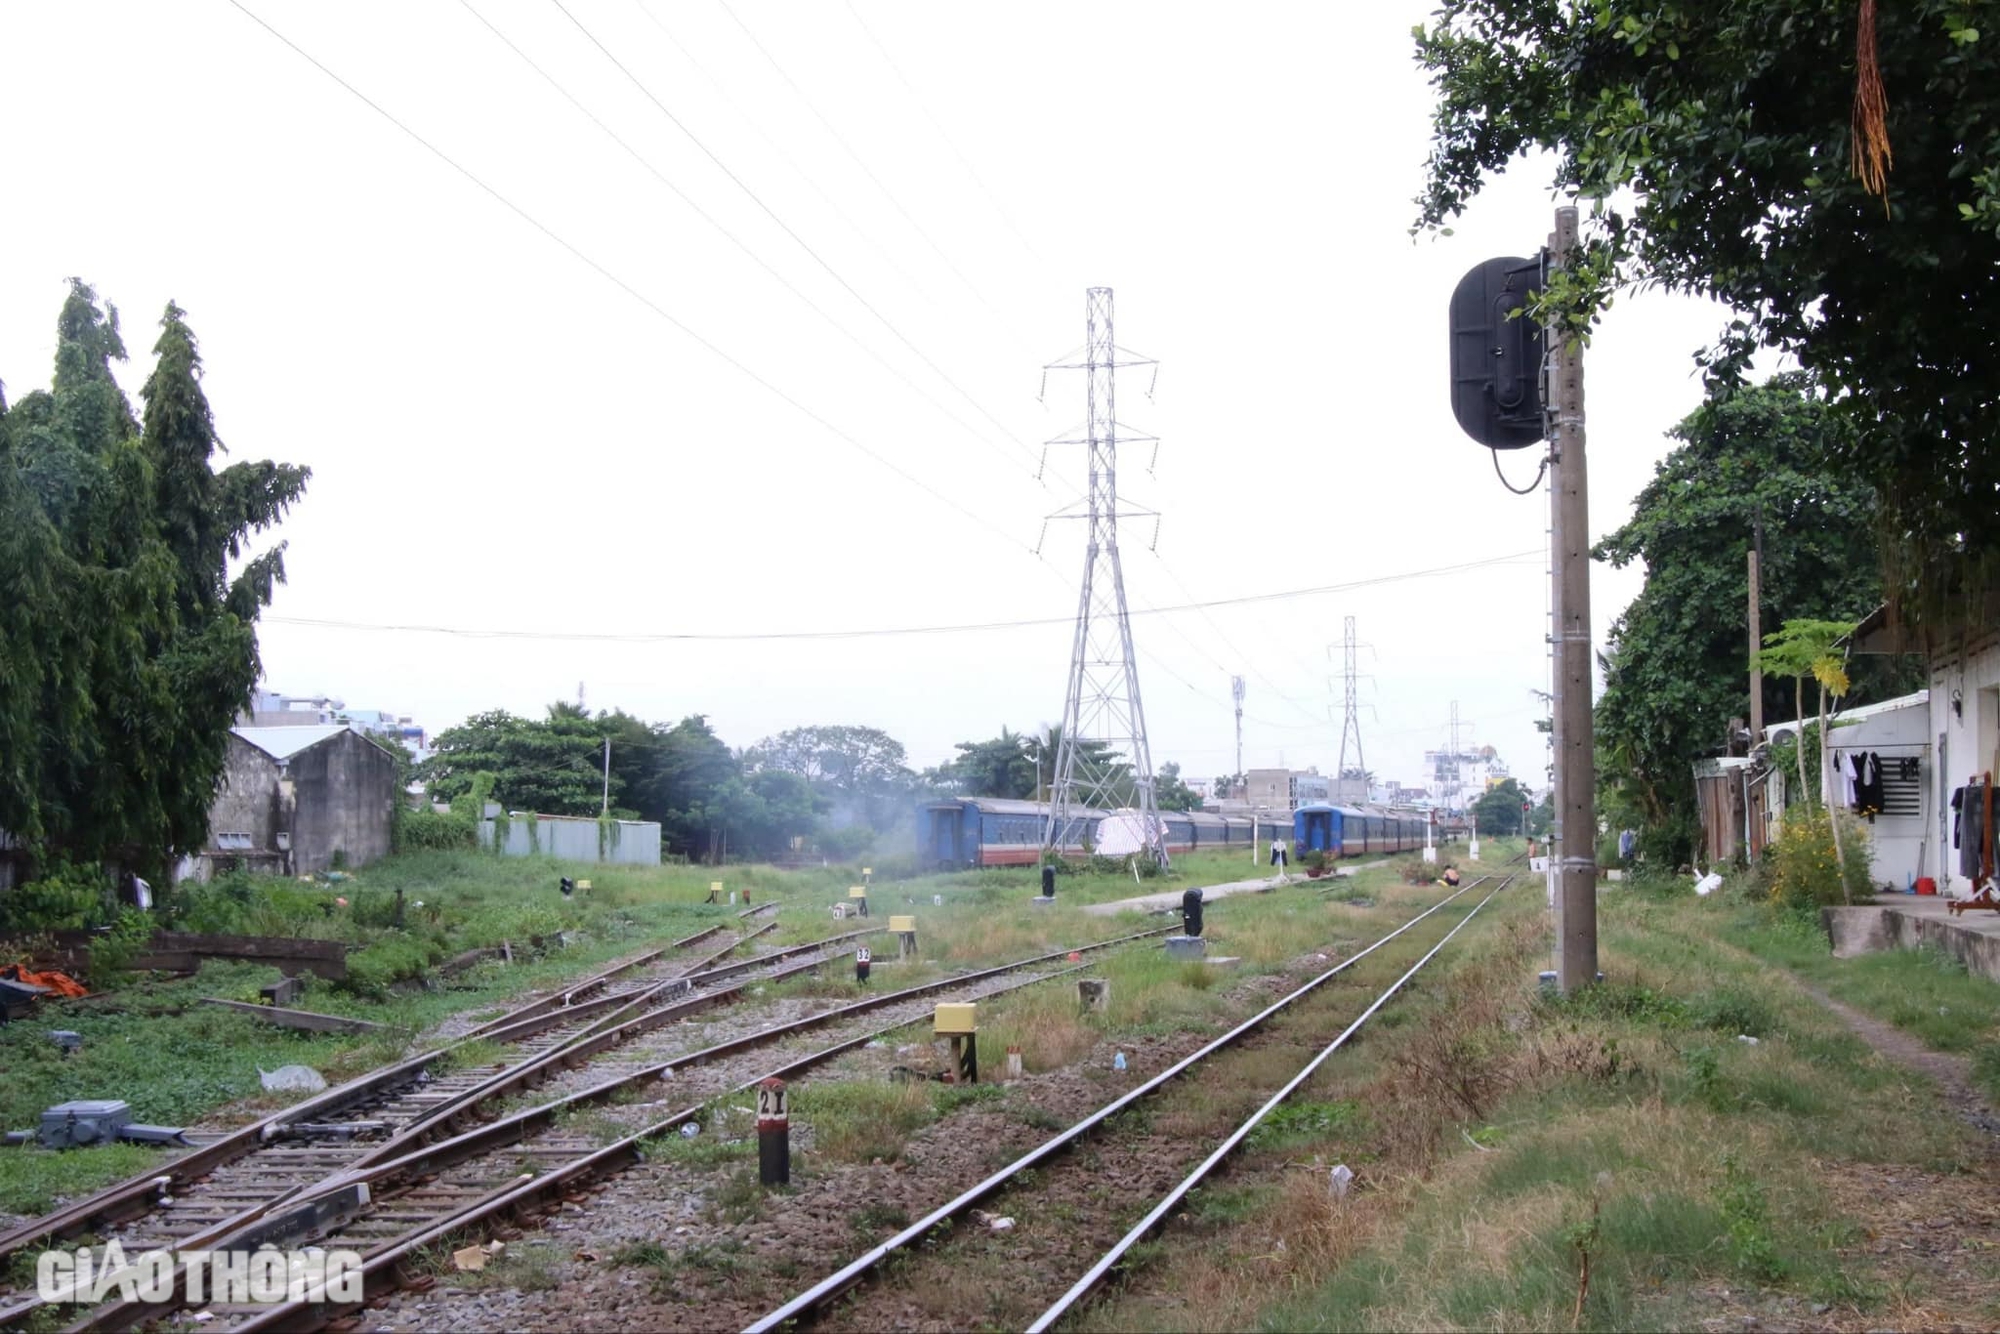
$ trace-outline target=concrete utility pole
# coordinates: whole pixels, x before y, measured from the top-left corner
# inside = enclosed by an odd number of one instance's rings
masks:
[[[1596,980],[1598,961],[1596,911],[1593,680],[1589,576],[1589,541],[1582,354],[1580,343],[1552,329],[1548,347],[1550,402],[1554,416],[1550,473],[1554,545],[1556,745],[1555,907],[1558,931],[1557,984],[1565,994]],[[1558,207],[1550,247],[1552,268],[1565,268],[1579,249],[1577,208]]]
[[[603,766],[603,796],[601,810],[601,817],[608,817],[608,791],[609,765],[611,742],[607,735],[604,739]]]
[[[1236,674],[1232,679],[1232,695],[1234,703],[1236,748],[1235,755],[1236,762],[1234,774],[1240,780],[1243,772],[1242,743],[1243,704],[1247,691],[1245,677]],[[1227,799],[1228,793],[1218,794],[1219,799]]]
[[[1748,554],[1748,628],[1751,659],[1750,676],[1750,744],[1753,748],[1761,738],[1763,727],[1762,673],[1757,663],[1757,655],[1762,648],[1761,625],[1761,517],[1753,526],[1753,542]]]

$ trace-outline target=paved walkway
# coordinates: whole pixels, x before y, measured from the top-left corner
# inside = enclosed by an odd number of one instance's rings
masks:
[[[1092,915],[1109,916],[1127,911],[1158,912],[1178,909],[1185,891],[1181,889],[1115,901],[1086,905],[1082,911]],[[1303,875],[1282,880],[1275,878],[1240,881],[1202,887],[1205,903],[1236,894],[1265,892],[1285,883],[1303,880]]]

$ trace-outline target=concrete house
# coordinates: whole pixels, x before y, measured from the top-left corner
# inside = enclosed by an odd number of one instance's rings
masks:
[[[1921,654],[1926,660],[1929,688],[1923,697],[1920,716],[1902,722],[1896,750],[1917,757],[1917,791],[1900,794],[1899,805],[1914,816],[1913,845],[1899,838],[1905,861],[1914,860],[1915,874],[1935,878],[1941,893],[1961,898],[1973,892],[1972,880],[1962,870],[1964,850],[1953,796],[1984,779],[2000,778],[2000,596],[1989,596],[1970,628],[1927,643],[1895,623],[1881,609],[1864,620],[1850,640],[1854,654]],[[1836,745],[1847,740],[1836,730]]]
[[[346,866],[360,867],[389,853],[395,804],[400,800],[394,759],[378,744],[343,724],[232,728],[227,743],[224,778],[211,807],[209,841],[185,869],[202,880],[231,865],[278,874],[297,875],[329,870],[338,853]]]

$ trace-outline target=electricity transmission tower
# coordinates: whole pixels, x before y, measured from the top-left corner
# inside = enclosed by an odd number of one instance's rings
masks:
[[[1450,798],[1448,809],[1458,811],[1462,809],[1462,785],[1460,767],[1460,728],[1459,701],[1452,700],[1450,710],[1449,737],[1449,788]]]
[[[1234,773],[1240,781],[1243,771],[1242,746],[1243,705],[1247,692],[1246,679],[1240,675],[1233,675],[1231,687],[1234,704],[1236,749],[1235,754],[1236,761]],[[1217,797],[1227,797],[1226,792]]]
[[[1086,338],[1079,361],[1061,361],[1049,369],[1083,369],[1086,373],[1086,417],[1082,435],[1048,443],[1087,445],[1090,474],[1084,512],[1053,516],[1087,518],[1088,540],[1070,663],[1064,717],[1044,838],[1045,847],[1060,848],[1080,840],[1093,814],[1127,805],[1117,758],[1130,762],[1131,805],[1137,812],[1143,849],[1161,868],[1169,863],[1163,823],[1158,819],[1154,779],[1117,542],[1117,520],[1122,517],[1159,517],[1153,511],[1121,510],[1116,485],[1117,445],[1157,439],[1121,432],[1116,416],[1115,383],[1117,368],[1157,363],[1117,349],[1113,336],[1113,292],[1099,286],[1086,291]]]
[[[1353,738],[1355,761],[1354,768],[1365,775],[1366,769],[1362,746],[1359,718],[1356,618],[1347,615],[1344,619],[1343,653],[1344,713],[1339,761],[1336,769],[1335,792],[1344,796],[1341,786],[1349,770],[1347,756],[1349,735]],[[1364,788],[1360,800],[1368,800],[1364,777]]]

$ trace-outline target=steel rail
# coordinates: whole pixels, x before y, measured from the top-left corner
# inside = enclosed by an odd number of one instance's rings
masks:
[[[863,1280],[889,1256],[926,1236],[933,1228],[970,1209],[1022,1173],[1061,1152],[1133,1104],[1162,1087],[1215,1052],[1230,1046],[1272,1017],[1441,910],[1489,878],[1490,874],[1458,889],[1407,922],[1316,977],[1155,1076],[1010,1163],[746,1327],[746,1334],[761,1334],[810,1315]]]
[[[647,1142],[688,1122],[717,1099],[709,1098],[683,1108],[617,1142],[524,1181],[509,1181],[475,1202],[371,1249],[362,1259],[364,1294],[359,1302],[345,1303],[314,1299],[274,1306],[235,1328],[236,1334],[269,1329],[310,1330],[366,1305],[400,1284],[399,1271],[405,1261],[434,1245],[502,1215],[519,1217],[558,1204],[584,1180],[615,1173],[641,1160]],[[1110,949],[1167,933],[1164,929],[1130,934],[1025,959],[861,1001],[755,1037],[762,1040],[922,995],[968,986],[1009,972]],[[759,1074],[717,1097],[735,1096],[772,1077],[789,1078],[922,1020],[902,1020],[843,1040]],[[983,999],[1086,970],[1092,964],[1082,963],[1026,978],[981,994]],[[384,1168],[429,1171],[440,1164],[420,1153]],[[740,1039],[696,1055],[706,1056],[749,1044]],[[604,1094],[620,1085],[616,1083],[585,1092]],[[654,1072],[646,1071],[629,1078],[642,1080]]]
[[[574,1019],[583,1007],[611,1009],[619,998],[602,998],[565,1009],[554,1001],[595,990],[613,977],[642,966],[725,929],[717,925],[617,965],[555,996],[526,1004],[438,1048],[384,1066],[269,1114],[152,1170],[111,1185],[82,1200],[0,1232],[0,1261],[26,1247],[140,1217],[152,1212],[154,1199],[257,1151],[295,1122],[330,1119],[341,1110],[420,1077],[432,1064],[475,1039],[514,1041]],[[0,1312],[0,1325],[16,1315],[12,1307]]]
[[[385,1141],[321,1180],[288,1188],[178,1241],[175,1250],[251,1249],[261,1241],[274,1239],[287,1229],[286,1217],[271,1220],[278,1210],[308,1211],[313,1201],[358,1183],[367,1183],[420,1149],[440,1124],[453,1130],[473,1108],[519,1088],[542,1083],[558,1066],[568,1068],[684,1016],[735,1000],[746,984],[653,1011],[612,1030],[593,1035],[591,1029],[526,1062],[505,1069],[410,1122]],[[177,1266],[173,1281],[174,1300],[146,1304],[147,1310],[135,1311],[142,1303],[118,1303],[93,1311],[83,1324],[95,1328],[121,1328],[175,1308],[186,1271]],[[812,950],[874,932],[873,928],[791,947],[750,960],[690,976],[694,979],[730,977],[753,967],[770,965]],[[823,955],[783,968],[763,980],[781,980],[822,967],[831,959]],[[19,1319],[32,1305],[5,1311],[0,1324]]]
[[[744,994],[743,984],[649,1010],[653,996],[668,988],[695,989],[704,983],[733,977],[752,968],[780,964],[799,955],[866,934],[873,930],[845,934],[784,949],[749,960],[673,979],[649,991],[560,1044],[523,1063],[511,1066],[402,1127],[390,1139],[352,1164],[357,1168],[395,1159],[426,1141],[438,1125],[454,1126],[475,1107],[521,1087],[531,1087],[545,1081],[556,1068],[571,1068],[656,1028],[698,1012],[734,1002]],[[780,981],[823,966],[831,957],[822,955],[779,970],[761,981]],[[602,1025],[623,1019],[611,1028]],[[622,1018],[635,1009],[636,1017]]]
[[[1492,899],[1518,877],[1510,875],[1491,891],[1308,1063],[1249,1117],[1093,1265],[1076,1283],[1026,1327],[1027,1334],[1042,1334],[1091,1295],[1135,1247],[1168,1217],[1174,1208],[1250,1135],[1258,1125],[1314,1074],[1461,931]]]
[[[539,1000],[527,1004],[467,1032],[463,1038],[488,1036],[493,1029],[560,1009],[567,1009],[577,1003],[577,999],[599,989],[618,976],[652,964],[669,953],[689,946],[727,929],[724,924],[718,924],[664,946],[634,956]]]

